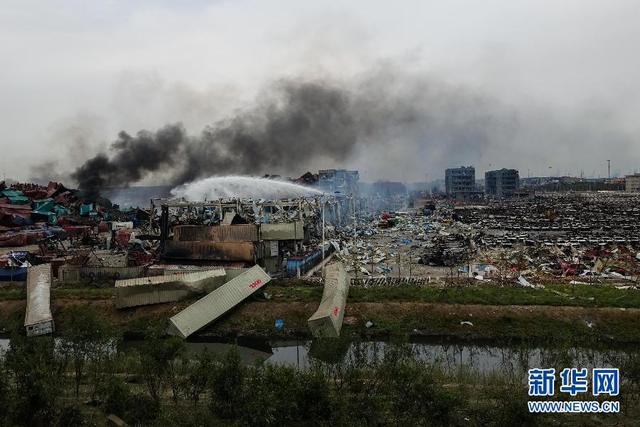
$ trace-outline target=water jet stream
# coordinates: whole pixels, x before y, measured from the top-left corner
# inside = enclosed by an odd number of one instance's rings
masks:
[[[296,197],[318,195],[324,192],[313,188],[288,182],[271,179],[246,176],[217,176],[203,179],[179,186],[171,190],[171,195],[191,201],[213,200],[223,198],[282,199]]]

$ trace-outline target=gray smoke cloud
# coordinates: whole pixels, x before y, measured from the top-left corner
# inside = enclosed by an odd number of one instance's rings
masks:
[[[318,157],[330,163],[342,163],[351,158],[361,145],[370,150],[379,150],[389,139],[406,138],[412,143],[446,145],[449,152],[469,146],[479,152],[487,142],[487,132],[493,125],[480,100],[441,85],[412,84],[406,87],[399,87],[388,80],[388,76],[377,76],[361,80],[356,84],[322,81],[280,80],[262,94],[256,106],[205,128],[200,135],[189,137],[181,125],[168,125],[156,132],[140,131],[135,137],[122,132],[107,154],[101,153],[88,160],[72,174],[81,189],[91,191],[106,187],[127,186],[156,171],[171,169],[171,184],[180,184],[200,178],[231,173],[256,175],[276,171],[299,173],[312,165]]]
[[[533,165],[550,156],[571,158],[566,147],[597,147],[604,140],[621,150],[628,149],[634,138],[616,129],[604,113],[558,118],[552,112],[533,106],[526,108],[510,106],[493,97],[468,87],[452,85],[432,77],[408,75],[391,68],[383,68],[349,81],[289,79],[278,80],[262,91],[255,104],[209,126],[196,135],[189,135],[181,124],[168,125],[156,131],[140,131],[134,137],[122,131],[107,153],[98,154],[76,169],[72,176],[83,190],[94,193],[102,188],[128,186],[154,173],[162,173],[173,186],[214,175],[236,174],[261,175],[266,173],[299,174],[315,167],[354,166],[383,178],[399,171],[416,177],[438,164],[439,170],[459,164],[477,164],[481,162],[498,167],[518,167],[524,158]]]

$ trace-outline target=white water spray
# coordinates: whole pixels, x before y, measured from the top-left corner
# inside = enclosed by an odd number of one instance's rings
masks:
[[[196,201],[232,198],[275,199],[281,199],[322,194],[319,190],[288,182],[270,179],[245,176],[221,176],[217,177],[211,177],[179,186],[171,190],[171,196],[183,198],[189,201]]]

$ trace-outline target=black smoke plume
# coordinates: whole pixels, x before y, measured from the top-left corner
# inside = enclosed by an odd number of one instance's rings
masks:
[[[119,133],[118,139],[111,145],[111,149],[114,153],[111,158],[102,153],[88,160],[71,175],[78,183],[86,198],[94,198],[104,187],[124,187],[140,180],[148,173],[157,171],[164,167],[173,167],[177,160],[176,156],[187,140],[186,131],[179,125],[171,125],[163,128],[154,133],[146,131],[141,131],[134,137],[123,131]]]
[[[280,83],[266,102],[259,107],[205,128],[199,137],[188,138],[182,125],[168,125],[156,132],[140,131],[134,138],[122,131],[118,139],[110,148],[111,156],[101,153],[88,160],[71,175],[88,195],[107,187],[124,187],[136,182],[150,173],[168,169],[172,171],[172,183],[177,185],[206,176],[229,173],[258,174],[295,165],[295,170],[303,166],[309,159],[321,155],[337,161],[349,155],[358,139],[349,94],[339,88],[317,83]]]

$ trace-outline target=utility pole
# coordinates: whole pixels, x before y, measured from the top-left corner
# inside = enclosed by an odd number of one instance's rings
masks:
[[[610,168],[611,164],[611,160],[607,160],[608,174],[608,179],[611,179],[611,172]]]
[[[324,263],[325,257],[325,202],[324,197],[321,197],[322,209],[322,277],[324,280],[325,274],[325,261]]]

